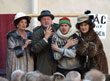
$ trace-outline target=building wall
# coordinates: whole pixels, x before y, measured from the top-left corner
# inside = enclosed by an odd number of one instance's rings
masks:
[[[101,14],[107,14],[108,16],[107,32],[105,33],[107,34],[106,39],[103,39],[102,41],[104,48],[104,49],[106,53],[107,58],[109,66],[109,74],[110,72],[110,53],[109,49],[110,51],[109,45],[110,47],[110,23],[109,25],[110,21],[110,5],[109,7],[110,0],[38,0],[38,5],[35,6],[38,6],[38,13],[40,14],[41,11],[45,9],[46,9],[50,10],[53,14],[60,13],[58,14],[65,13],[82,13],[86,10],[90,10],[93,12],[91,13],[98,14],[96,13]],[[27,14],[31,13],[32,9],[32,4],[31,0],[7,0],[9,1],[5,0],[0,0],[0,14],[5,14],[21,12],[21,11],[27,13]],[[73,29],[74,27],[76,22],[76,18],[71,18],[71,21],[73,25]],[[58,22],[58,19],[60,18],[55,18],[54,22]]]
[[[17,1],[13,0],[7,0],[9,1],[5,0],[0,0],[0,14],[10,14],[14,13],[12,14],[19,12],[31,13],[31,0],[15,0]]]

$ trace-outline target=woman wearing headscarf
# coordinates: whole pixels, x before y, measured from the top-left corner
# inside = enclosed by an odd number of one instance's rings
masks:
[[[13,23],[15,25],[16,29],[17,30],[13,30],[9,32],[8,31],[7,38],[7,43],[8,41],[7,50],[7,67],[6,65],[7,77],[10,81],[11,80],[11,76],[12,72],[19,69],[25,72],[32,71],[33,71],[33,58],[31,54],[30,53],[30,45],[31,41],[30,38],[32,33],[29,31],[25,29],[29,26],[29,25],[31,17],[27,16],[24,13],[20,12],[19,14],[18,12],[15,16]]]

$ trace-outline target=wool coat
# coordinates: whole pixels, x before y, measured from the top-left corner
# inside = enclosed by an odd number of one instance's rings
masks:
[[[78,56],[79,55],[84,58],[81,59],[80,57],[81,63],[84,67],[84,62],[87,60],[84,59],[87,54],[88,54],[90,61],[90,69],[93,68],[97,69],[101,71],[106,74],[108,73],[108,65],[107,60],[103,47],[102,43],[95,31],[92,29],[91,28],[87,34],[81,34],[81,36],[83,39],[83,40],[80,45],[76,52]]]
[[[48,41],[47,43],[44,39],[44,35],[45,27],[41,26],[36,27],[33,31],[32,38],[32,46],[35,57],[36,55],[35,64],[36,68],[35,69],[40,71],[42,73],[48,75],[52,75],[56,70],[56,62],[53,58],[53,55],[51,47],[51,38],[48,39]],[[56,31],[58,29],[58,25],[57,24],[53,24],[52,26]]]
[[[8,41],[7,50],[7,63],[6,67],[7,77],[10,81],[11,80],[11,76],[12,72],[19,69],[25,72],[33,71],[33,65],[34,67],[33,62],[33,57],[30,53],[30,49],[29,51],[30,48],[28,47],[24,49],[22,49],[22,45],[23,46],[25,42],[28,38],[31,38],[29,37],[33,34],[31,32],[27,31],[25,31],[26,35],[27,35],[27,39],[22,38],[18,33],[16,30],[14,30],[12,31],[7,34],[7,41],[8,39],[7,43]]]

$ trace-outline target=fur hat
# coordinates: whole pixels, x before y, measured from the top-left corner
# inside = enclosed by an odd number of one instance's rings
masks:
[[[39,17],[38,15],[38,21],[40,21],[42,17],[46,16],[50,16],[52,19],[53,21],[54,17],[54,14],[53,16],[49,10],[43,10],[40,15]]]
[[[71,28],[72,26],[69,18],[65,17],[64,17],[60,19],[59,22],[59,26],[64,23],[68,24]]]

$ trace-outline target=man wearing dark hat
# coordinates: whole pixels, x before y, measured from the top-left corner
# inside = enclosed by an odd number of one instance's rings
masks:
[[[50,75],[54,73],[56,69],[56,63],[53,58],[53,55],[51,49],[51,38],[52,36],[58,28],[58,25],[54,23],[53,25],[52,23],[52,19],[53,21],[54,17],[49,10],[43,10],[40,15],[39,17],[38,15],[38,21],[40,21],[41,25],[42,26],[37,26],[33,31],[32,40],[32,44],[33,52],[35,53],[36,57],[35,65],[36,67],[35,69],[40,71],[41,72],[45,74]]]

